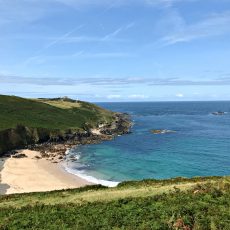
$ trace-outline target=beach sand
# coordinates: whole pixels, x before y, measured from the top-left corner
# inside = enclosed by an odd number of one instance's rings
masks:
[[[64,169],[60,163],[55,164],[46,159],[37,159],[36,156],[40,156],[39,152],[27,150],[22,150],[18,152],[25,154],[28,157],[24,158],[10,158],[0,159],[0,194],[7,194],[20,193],[35,192],[48,191],[80,187],[91,184],[89,182],[67,172]]]

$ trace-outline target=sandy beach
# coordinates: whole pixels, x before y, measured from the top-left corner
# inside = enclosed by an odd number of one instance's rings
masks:
[[[40,157],[40,153],[35,151],[27,150],[18,151],[28,157],[20,158],[0,158],[0,194],[7,194],[20,193],[35,192],[56,190],[80,187],[91,184],[90,183],[80,178],[65,171],[60,163],[53,163],[46,159],[39,159],[36,157]]]

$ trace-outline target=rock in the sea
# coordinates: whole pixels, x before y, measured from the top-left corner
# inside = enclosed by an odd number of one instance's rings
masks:
[[[211,114],[215,115],[219,115],[220,116],[225,114],[225,112],[219,111],[218,112],[214,112]]]
[[[159,129],[161,130],[157,129],[153,129],[152,131],[151,129],[151,133],[156,134],[164,134],[171,133],[175,133],[176,131],[164,129]]]

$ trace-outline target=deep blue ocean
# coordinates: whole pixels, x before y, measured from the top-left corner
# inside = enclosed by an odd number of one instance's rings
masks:
[[[181,176],[185,177],[219,175],[230,175],[230,102],[148,102],[144,103],[99,103],[100,106],[114,111],[129,113],[134,123],[131,134],[120,136],[111,141],[107,141],[100,144],[93,145],[79,146],[74,149],[70,150],[70,156],[75,157],[75,161],[67,160],[66,166],[69,171],[78,175],[88,180],[108,185],[116,185],[111,182],[118,182],[126,180],[139,180],[145,178],[169,178]],[[173,133],[155,135],[150,132],[153,129],[164,129],[177,131]],[[221,116],[213,115],[212,112],[221,111],[226,113]]]

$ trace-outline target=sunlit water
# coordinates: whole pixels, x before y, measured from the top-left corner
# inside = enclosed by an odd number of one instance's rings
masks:
[[[230,175],[230,102],[152,102],[150,103],[100,103],[100,106],[116,111],[129,113],[134,123],[131,134],[125,135],[118,137],[112,141],[107,141],[100,144],[94,145],[79,146],[71,150],[69,156],[77,158],[75,161],[67,160],[66,166],[67,170],[84,178],[95,183],[100,183],[113,186],[118,182],[126,180],[137,180],[145,178],[168,178],[180,176],[186,177],[216,175]],[[153,129],[164,129],[177,131],[173,133],[155,135],[150,132]],[[211,113],[218,111],[227,112],[222,116],[216,116]]]

